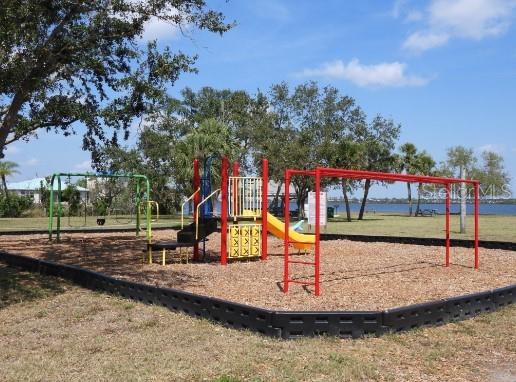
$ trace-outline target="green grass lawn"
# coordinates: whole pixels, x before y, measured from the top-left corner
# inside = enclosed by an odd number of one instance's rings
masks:
[[[439,215],[431,217],[409,217],[405,215],[381,213],[368,214],[363,221],[354,220],[350,223],[341,218],[330,219],[328,226],[322,232],[331,233],[398,236],[444,238],[445,219],[443,215]],[[480,215],[480,240],[516,241],[516,216],[492,215]],[[31,229],[47,229],[48,222],[46,218],[0,218],[0,231]],[[459,218],[456,214],[451,219],[451,238],[473,239],[473,216],[467,216],[467,234],[459,234]],[[127,228],[134,227],[134,221],[127,217],[120,217],[116,219],[108,216],[104,227],[118,227]],[[180,223],[180,216],[174,215],[160,217],[159,221],[151,223],[153,227],[178,227]],[[67,217],[63,217],[62,222],[62,229],[84,228],[84,218],[72,218],[70,225]],[[92,228],[102,228],[96,225],[96,217],[89,217],[86,226]],[[310,232],[307,225],[305,225],[306,232]],[[185,219],[186,224],[192,219]],[[142,228],[145,222],[142,220]]]
[[[377,213],[367,215],[363,221],[353,220],[352,222],[348,222],[341,218],[330,219],[328,226],[320,232],[332,233],[351,234],[419,237],[444,238],[445,218],[443,215],[439,215],[431,217],[409,217],[405,215]],[[480,239],[487,240],[516,241],[516,216],[492,215],[481,215],[479,220],[480,228]],[[451,215],[451,237],[459,239],[473,239],[473,216],[467,216],[467,234],[460,234],[459,229],[459,215]],[[308,226],[305,226],[306,231],[309,232]]]
[[[69,218],[65,216],[61,218],[61,229],[88,228],[117,227],[128,228],[135,227],[135,221],[134,217],[112,217],[108,216],[104,226],[98,226],[96,222],[97,217],[93,216],[87,217],[86,222],[83,217],[73,217]],[[34,218],[0,218],[0,231],[19,230],[32,230],[37,229],[46,230],[48,227],[48,218],[40,217]],[[153,220],[152,227],[171,227],[180,225],[181,218],[175,215],[160,216],[158,221]],[[141,226],[145,227],[145,220],[143,217],[141,221]],[[54,218],[53,226],[55,230],[57,218]],[[192,219],[185,219],[185,222],[189,222]]]
[[[348,340],[326,337],[286,341],[268,338],[248,332],[228,329],[156,306],[151,306],[79,288],[55,278],[43,277],[0,265],[0,380],[7,381],[65,380],[70,381],[130,381],[145,380],[168,381],[387,381],[515,381],[516,374],[516,305],[494,313],[479,316],[471,320],[374,338]]]

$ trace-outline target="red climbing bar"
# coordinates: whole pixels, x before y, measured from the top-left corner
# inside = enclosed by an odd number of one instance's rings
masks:
[[[268,160],[264,158],[262,160],[262,196],[261,215],[262,221],[261,244],[261,260],[267,260],[268,238],[267,222],[268,204]]]
[[[445,204],[446,202],[445,211],[445,221],[446,241],[446,248],[445,263],[446,267],[448,267],[450,263],[450,185],[448,182],[446,185],[446,197]]]
[[[321,173],[318,167],[315,172],[315,237],[315,270],[314,274],[315,282],[315,297],[320,295],[320,260],[320,187]]]
[[[478,182],[474,184],[474,249],[475,253],[474,264],[474,268],[477,269],[479,268],[479,184]]]
[[[284,293],[288,293],[289,281],[289,239],[288,235],[289,229],[289,204],[290,174],[288,169],[285,170],[284,185],[284,246],[284,285],[283,289]]]

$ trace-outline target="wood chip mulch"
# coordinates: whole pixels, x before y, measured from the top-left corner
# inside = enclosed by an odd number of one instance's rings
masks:
[[[516,283],[516,252],[480,248],[480,270],[473,270],[473,249],[452,247],[450,268],[444,267],[444,247],[383,243],[366,243],[342,240],[321,242],[321,297],[313,296],[313,287],[291,284],[289,294],[284,294],[282,290],[283,270],[283,242],[269,235],[269,260],[234,261],[224,268],[218,262],[220,243],[220,234],[212,234],[206,244],[207,256],[204,263],[180,263],[169,254],[167,266],[160,265],[161,253],[155,250],[154,265],[142,264],[142,258],[145,248],[145,238],[135,238],[133,233],[122,233],[82,234],[64,234],[61,243],[49,243],[46,235],[0,236],[0,247],[9,252],[79,266],[119,278],[167,287],[171,287],[251,305],[280,310],[374,310],[390,308],[487,290]],[[291,278],[310,279],[313,274],[313,266],[291,264]],[[173,240],[177,232],[172,230],[154,232],[154,240]],[[311,262],[314,255],[299,255],[292,249],[293,258]]]

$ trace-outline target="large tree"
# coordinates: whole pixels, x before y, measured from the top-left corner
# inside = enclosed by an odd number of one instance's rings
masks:
[[[393,171],[396,166],[396,156],[393,152],[400,133],[400,125],[391,120],[378,115],[373,119],[371,123],[363,123],[357,124],[354,128],[354,140],[362,144],[364,149],[362,159],[362,169],[370,171],[389,172]],[[368,196],[372,183],[370,179],[366,179],[363,188],[364,191],[359,213],[358,220],[362,220],[365,212],[365,208]]]
[[[502,196],[506,196],[510,195],[510,191],[508,187],[510,180],[510,178],[504,167],[504,159],[502,155],[492,151],[487,150],[482,152],[481,156],[482,162],[481,166],[472,170],[472,177],[481,181],[483,196],[494,198]]]
[[[168,47],[159,50],[156,40],[142,45],[142,37],[147,23],[157,20],[171,24],[171,33],[188,25],[188,30],[201,29],[222,34],[233,26],[225,23],[223,15],[207,8],[204,0],[4,0],[0,9],[0,121],[0,156],[7,144],[21,139],[28,140],[39,132],[53,130],[67,135],[72,133],[79,122],[86,127],[82,146],[96,154],[99,144],[117,144],[121,133],[126,138],[132,121],[151,112],[162,98],[166,87],[174,83],[182,72],[194,71],[195,57],[179,52],[175,53]]]
[[[168,99],[157,112],[148,117],[138,133],[136,146],[131,148],[123,148],[110,145],[106,146],[97,167],[102,170],[136,172],[147,175],[151,182],[153,199],[158,200],[163,209],[170,212],[178,208],[183,197],[192,193],[192,179],[193,175],[192,162],[195,157],[202,161],[212,155],[219,157],[226,155],[233,159],[237,158],[240,151],[238,141],[234,136],[230,128],[219,119],[207,116],[217,114],[206,114],[204,120],[198,119],[196,115],[189,112],[190,108],[185,105],[185,99]],[[211,173],[217,177],[220,167],[220,161],[214,161],[215,170]],[[218,177],[213,181],[218,182]]]
[[[365,151],[363,144],[355,142],[348,136],[344,136],[339,139],[334,146],[333,157],[331,161],[332,167],[350,169],[360,169],[362,161],[363,155]],[[358,183],[357,181],[344,178],[340,179],[340,187],[341,185],[344,200],[346,213],[346,218],[348,222],[352,222],[349,198],[349,194],[357,187]]]

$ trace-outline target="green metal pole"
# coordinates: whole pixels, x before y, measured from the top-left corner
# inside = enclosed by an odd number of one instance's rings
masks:
[[[150,243],[151,239],[151,210],[149,202],[150,200],[150,183],[147,177],[146,176],[144,177],[146,184],[146,202],[147,206],[146,211],[146,233],[148,242]]]
[[[139,236],[140,234],[140,180],[139,178],[135,178],[136,182],[136,235]]]
[[[51,179],[50,186],[49,210],[48,230],[49,236],[49,240],[52,240],[53,222],[53,214],[54,200],[53,187],[53,183],[55,178],[55,174],[53,174]]]
[[[61,192],[61,181],[60,174],[57,175],[58,183],[58,205],[57,224],[56,223],[57,232],[56,237],[59,242],[60,239],[60,234],[61,218],[62,210],[61,201],[62,197]]]

